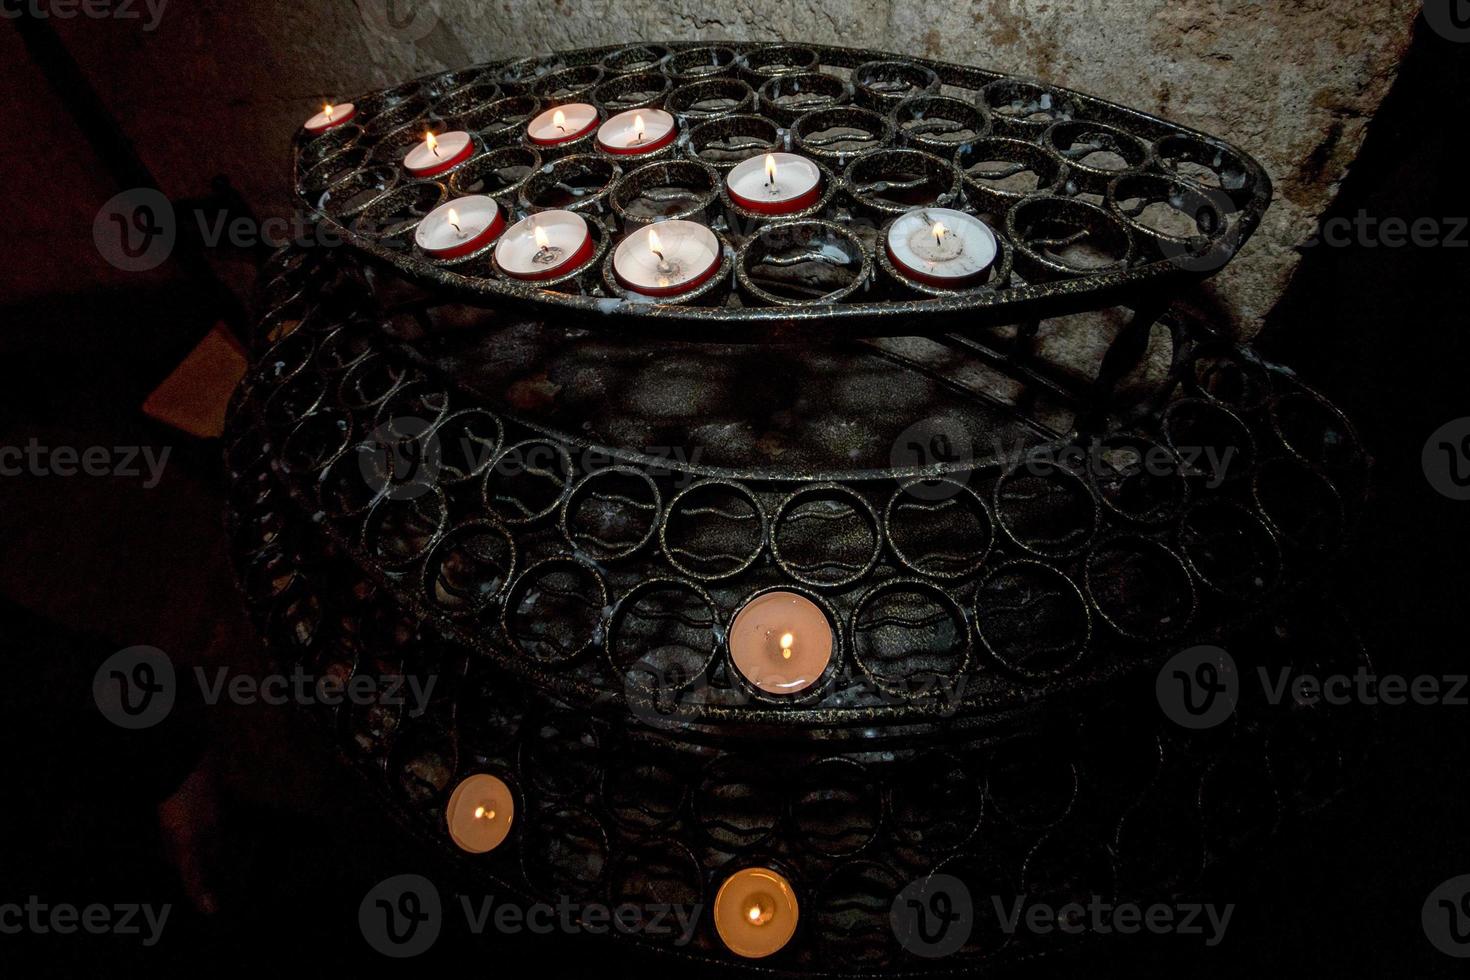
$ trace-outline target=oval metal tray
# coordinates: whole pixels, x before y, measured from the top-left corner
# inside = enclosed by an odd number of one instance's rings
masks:
[[[514,300],[607,317],[689,339],[756,340],[785,325],[820,323],[836,334],[930,333],[1154,301],[1223,267],[1254,232],[1271,198],[1271,182],[1257,160],[1220,139],[1078,92],[982,69],[870,51],[824,46],[683,43],[580,50],[432,75],[383,91],[355,97],[351,122],[296,143],[295,189],[316,216],[362,252],[427,286],[473,300]],[[583,272],[548,289],[507,278],[486,252],[450,263],[433,261],[413,245],[413,229],[432,206],[463,193],[491,193],[516,218],[553,207],[571,207],[592,221],[598,248]],[[719,285],[683,303],[629,300],[607,279],[605,253],[647,216],[630,216],[625,203],[650,187],[665,193],[698,169],[721,192],[671,196],[680,216],[706,221],[725,239],[732,269]],[[897,278],[880,245],[885,227],[908,206],[947,206],[980,215],[996,231],[1002,249],[988,282],[964,291],[926,290]],[[561,148],[534,147],[524,136],[524,121],[546,107],[572,101],[592,101],[603,118],[629,108],[663,106],[678,119],[680,139],[642,164],[599,152],[591,135]],[[827,193],[801,215],[769,220],[742,213],[723,192],[723,177],[741,148],[789,150],[813,157],[824,169]],[[400,160],[426,130],[466,129],[475,137],[475,156],[437,181],[414,180]],[[775,240],[806,268],[774,293],[758,282],[773,266],[753,269]]]

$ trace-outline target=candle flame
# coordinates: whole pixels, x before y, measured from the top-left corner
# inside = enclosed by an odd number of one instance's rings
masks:
[[[772,185],[776,183],[777,164],[773,154],[767,154],[765,157],[765,169],[768,183]]]
[[[783,658],[789,660],[792,656],[792,647],[794,644],[794,635],[789,632],[784,634],[780,638],[781,654]]]
[[[328,122],[332,121],[332,119],[335,107],[332,104],[328,103],[324,105],[324,114]]]
[[[937,244],[942,244],[943,237],[947,230],[942,222],[936,221],[933,226],[933,233]]]
[[[447,213],[447,221],[456,231],[460,231],[460,219],[456,210],[451,207]]]
[[[430,151],[437,155],[438,140],[431,131],[426,131],[425,144]]]
[[[645,125],[643,118],[640,113],[635,115],[634,126],[635,136],[632,142],[636,143],[642,141],[644,137]]]
[[[545,249],[550,247],[549,239],[546,233],[540,225],[533,225],[533,238],[538,248]]]
[[[661,241],[655,229],[650,227],[648,238],[650,251],[657,255],[661,255],[663,248]]]
[[[553,118],[553,124],[557,129],[565,130],[566,120],[565,114],[561,109],[557,109],[554,113]]]
[[[475,819],[487,819],[494,820],[496,815],[494,810],[488,810],[483,805],[476,807],[474,813]]]
[[[747,911],[748,918],[753,923],[759,924],[762,916],[762,911],[758,905],[751,905]]]

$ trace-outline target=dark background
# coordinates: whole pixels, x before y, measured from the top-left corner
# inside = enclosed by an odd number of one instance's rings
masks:
[[[161,944],[149,950],[127,936],[0,936],[0,959],[12,976],[128,975],[209,969],[381,966],[357,933],[356,905],[368,887],[390,873],[435,868],[435,859],[390,823],[302,720],[280,709],[182,707],[160,728],[124,734],[99,717],[89,694],[93,671],[112,651],[143,642],[169,651],[182,670],[195,663],[260,665],[256,645],[237,599],[223,544],[218,446],[149,421],[137,406],[216,322],[238,315],[228,269],[184,263],[125,287],[95,285],[82,270],[49,269],[59,288],[22,301],[0,295],[0,445],[172,446],[170,465],[156,489],[123,478],[0,478],[0,648],[5,652],[2,709],[8,765],[1,781],[0,901],[173,903]],[[1334,584],[1381,672],[1464,674],[1467,507],[1433,491],[1419,464],[1424,440],[1444,422],[1470,414],[1464,296],[1470,248],[1357,247],[1313,247],[1257,344],[1344,407],[1376,459],[1373,499]],[[1345,800],[1310,823],[1210,877],[1207,897],[1239,906],[1224,946],[1203,950],[1198,940],[1127,939],[1045,970],[1151,975],[1464,976],[1464,965],[1433,950],[1420,927],[1420,905],[1438,883],[1470,871],[1469,708],[1403,707],[1382,711],[1375,747]],[[1461,145],[1470,107],[1470,46],[1445,41],[1422,28],[1331,214],[1447,218],[1470,213]],[[550,973],[618,969],[614,950],[559,936],[548,942],[502,938],[475,943],[451,932],[411,968]],[[10,98],[48,100],[108,145],[107,121],[65,84],[65,61],[51,62],[60,90],[10,93]],[[99,185],[135,186],[100,163],[52,186],[60,214],[74,215]],[[12,132],[0,157],[27,152],[29,138]],[[44,37],[26,50],[47,60]],[[35,260],[20,247],[6,261]],[[257,256],[233,257],[247,271]]]

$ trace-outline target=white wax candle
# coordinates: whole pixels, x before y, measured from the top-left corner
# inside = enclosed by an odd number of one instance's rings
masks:
[[[462,131],[452,131],[437,136],[431,132],[426,132],[424,141],[414,145],[404,157],[404,165],[415,177],[431,177],[443,174],[469,159],[475,148],[470,134]]]
[[[598,115],[595,106],[583,103],[572,103],[546,110],[533,118],[527,125],[527,135],[532,143],[545,146],[561,144],[584,136],[597,125]]]
[[[434,258],[441,259],[459,258],[471,254],[490,243],[504,230],[505,221],[499,205],[493,198],[482,195],[471,195],[454,199],[430,212],[417,226],[415,236],[418,246]]]
[[[654,108],[628,110],[613,116],[599,127],[597,137],[598,146],[609,154],[632,155],[652,152],[672,143],[677,135],[674,117],[668,112]]]
[[[533,281],[550,279],[572,271],[589,260],[595,250],[585,218],[575,212],[563,210],[551,210],[534,214],[516,223],[503,234],[495,247],[494,256],[497,265],[507,274],[515,278]]]
[[[820,197],[821,172],[813,161],[795,154],[780,152],[754,156],[736,165],[725,178],[729,192],[735,203],[749,210],[772,214],[781,214],[799,211],[815,203]]]
[[[627,289],[644,295],[660,297],[685,293],[703,284],[718,270],[721,251],[719,240],[707,226],[686,220],[668,220],[645,226],[626,237],[617,247],[613,256],[613,271],[619,282]]]
[[[926,284],[953,287],[969,285],[981,278],[994,262],[998,253],[998,243],[992,230],[978,217],[961,211],[943,208],[918,208],[901,215],[890,227],[887,234],[888,257],[902,273]]]
[[[348,102],[336,105],[326,104],[321,111],[309,118],[303,126],[306,131],[313,134],[320,133],[344,124],[351,120],[355,115],[355,107],[353,103]]]

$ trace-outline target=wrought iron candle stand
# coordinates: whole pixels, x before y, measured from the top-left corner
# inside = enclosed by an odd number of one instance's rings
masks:
[[[297,144],[296,190],[352,247],[280,252],[266,272],[253,368],[236,395],[229,431],[230,525],[242,585],[271,650],[318,673],[437,676],[434,699],[420,716],[388,703],[327,712],[328,730],[413,830],[439,841],[464,871],[531,900],[711,904],[721,883],[744,866],[776,868],[792,882],[802,916],[783,950],[752,964],[728,950],[707,917],[687,947],[650,934],[623,939],[711,964],[799,975],[946,971],[1068,947],[1073,940],[1001,933],[989,896],[1064,904],[1075,896],[1152,901],[1186,890],[1208,864],[1333,796],[1360,735],[1338,718],[1268,705],[1246,687],[1227,723],[1193,734],[1161,715],[1153,683],[1163,658],[1202,642],[1229,646],[1241,664],[1357,666],[1363,655],[1346,625],[1307,585],[1336,551],[1365,494],[1367,459],[1342,413],[1287,372],[1166,309],[1175,289],[1222,266],[1257,226],[1271,193],[1259,164],[1226,143],[1087,96],[974,68],[840,48],[725,44],[592,49],[432,76],[356,100],[354,122]],[[721,285],[684,304],[629,301],[594,270],[546,290],[506,278],[487,256],[446,265],[416,251],[411,230],[428,209],[460,193],[488,193],[514,214],[571,204],[609,244],[624,234],[631,201],[712,223],[735,254]],[[741,605],[773,586],[811,598],[833,624],[836,654],[821,681],[797,697],[770,696],[745,684],[730,662],[726,631]],[[981,215],[999,234],[1001,254],[987,282],[952,294],[903,283],[875,246],[887,221],[910,206],[949,206]],[[589,151],[544,155],[521,135],[536,111],[576,99],[603,111],[664,105],[681,126],[675,150],[635,167]],[[756,219],[711,194],[737,159],[773,148],[811,155],[824,170],[821,197],[801,215]],[[895,930],[889,913],[907,884],[937,873],[962,881],[975,901],[974,929],[944,956]],[[446,798],[462,778],[481,771],[504,778],[518,801],[511,838],[488,855],[461,854],[444,832]],[[426,129],[460,126],[479,142],[473,158],[441,181],[409,181],[395,161]],[[1095,349],[1086,368],[1056,355],[1065,340]],[[1202,473],[1196,455],[1226,464]]]

